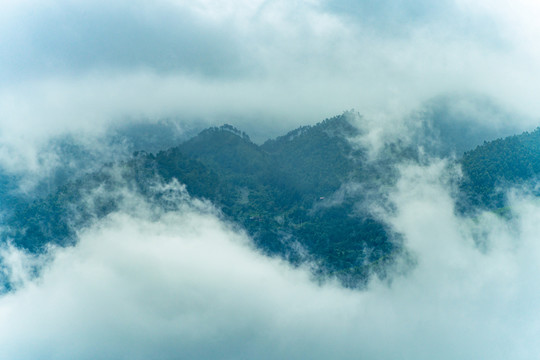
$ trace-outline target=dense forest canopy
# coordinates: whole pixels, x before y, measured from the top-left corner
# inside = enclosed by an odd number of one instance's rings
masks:
[[[345,113],[312,126],[304,126],[260,145],[253,143],[247,134],[230,125],[209,128],[171,148],[153,153],[137,150],[130,159],[105,164],[101,169],[77,177],[65,175],[63,183],[44,197],[31,201],[9,195],[14,180],[6,176],[2,177],[6,204],[11,204],[12,211],[6,214],[11,231],[6,236],[17,245],[35,252],[41,251],[50,243],[68,245],[76,243],[76,229],[86,226],[115,210],[122,196],[116,189],[125,185],[160,204],[160,195],[155,193],[155,183],[177,181],[185,185],[190,196],[211,201],[221,212],[224,219],[237,224],[246,230],[259,250],[268,255],[281,257],[296,265],[308,262],[315,264],[314,272],[320,279],[336,275],[345,286],[364,286],[373,274],[385,278],[385,269],[398,259],[407,259],[408,255],[399,236],[374,214],[371,207],[374,201],[385,206],[385,190],[395,184],[399,176],[396,166],[404,161],[422,161],[415,144],[391,143],[374,159],[368,159],[367,150],[357,142],[363,131],[353,121],[360,116],[352,111]],[[464,213],[474,213],[476,209],[505,209],[504,189],[535,179],[540,170],[540,130],[486,142],[456,159],[464,171],[458,185],[458,210]],[[440,141],[440,131],[433,137],[433,124],[427,123],[434,140]],[[92,202],[83,200],[93,193]],[[439,150],[434,150],[434,156],[440,156]],[[424,132],[426,142],[430,135]]]

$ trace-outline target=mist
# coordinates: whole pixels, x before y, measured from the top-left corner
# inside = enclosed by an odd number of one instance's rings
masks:
[[[259,254],[243,231],[221,219],[211,204],[190,198],[182,186],[171,184],[178,210],[164,211],[134,194],[126,196],[122,208],[79,233],[79,242],[75,247],[53,248],[39,258],[6,246],[2,252],[4,271],[16,280],[15,290],[0,296],[0,353],[5,359],[140,358],[156,357],[167,359],[182,357],[202,359],[253,358],[310,358],[421,359],[534,358],[538,350],[536,338],[539,328],[537,274],[540,254],[536,239],[539,229],[540,208],[538,202],[516,190],[511,205],[515,214],[511,221],[488,212],[474,219],[455,216],[450,179],[457,174],[445,161],[435,161],[425,166],[405,165],[401,167],[401,179],[389,196],[396,209],[385,215],[389,224],[403,234],[406,246],[414,258],[414,267],[403,273],[397,266],[390,282],[373,279],[366,290],[347,290],[331,279],[322,284],[314,282],[308,268],[294,268],[286,262]],[[38,265],[42,274],[36,278],[31,272]]]
[[[456,139],[467,139],[467,146],[536,127],[540,110],[536,96],[540,75],[538,5],[528,1],[381,1],[374,3],[343,0],[269,1],[162,0],[158,1],[6,1],[0,1],[0,132],[0,171],[16,178],[18,192],[47,194],[55,177],[97,170],[105,163],[126,160],[134,150],[157,151],[184,140],[208,126],[230,123],[249,133],[256,143],[353,108],[361,115],[352,121],[363,133],[356,141],[375,157],[386,144],[401,142],[424,149],[433,144],[422,143],[418,135],[426,123],[441,134],[450,126]],[[191,197],[180,183],[166,184],[175,196],[172,210],[160,207],[126,187],[117,189],[124,199],[117,210],[77,232],[76,245],[63,248],[50,245],[43,254],[31,254],[7,242],[0,248],[0,275],[11,284],[0,296],[0,358],[5,359],[317,359],[529,359],[539,357],[540,287],[536,278],[540,262],[540,204],[525,186],[509,192],[510,217],[483,210],[470,217],[455,211],[456,180],[462,175],[455,161],[467,147],[454,143],[435,156],[425,155],[422,161],[397,163],[398,180],[384,189],[384,205],[373,199],[361,205],[402,238],[408,258],[398,259],[384,280],[374,276],[364,289],[345,289],[336,278],[314,279],[310,263],[299,266],[262,254],[242,228],[227,221],[214,204]],[[360,189],[346,185],[328,200],[336,202]],[[77,160],[62,149],[66,143],[85,155]],[[440,119],[441,107],[448,116],[437,127],[427,120]],[[150,128],[159,130],[154,138],[141,136]],[[442,138],[429,138],[439,147]]]
[[[134,2],[30,1],[4,1],[0,34],[4,45],[0,53],[0,163],[10,171],[22,172],[25,165],[35,173],[40,171],[37,158],[51,137],[69,134],[79,137],[91,137],[106,131],[111,126],[135,120],[153,122],[166,118],[178,119],[179,123],[208,125],[232,123],[262,141],[302,125],[316,122],[352,108],[372,119],[400,119],[434,96],[450,93],[479,94],[491,97],[496,102],[518,114],[523,127],[533,127],[540,110],[534,97],[540,75],[535,40],[539,30],[535,20],[538,8],[527,0],[512,6],[503,1],[492,3],[461,1],[399,3],[384,1],[374,5],[345,1],[255,1],[160,1],[156,3],[142,0]]]

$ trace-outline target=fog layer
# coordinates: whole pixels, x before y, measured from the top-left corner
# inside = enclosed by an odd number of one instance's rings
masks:
[[[18,278],[18,289],[0,297],[0,356],[7,359],[50,359],[143,358],[246,359],[254,358],[327,359],[333,358],[352,359],[479,359],[531,359],[538,353],[539,310],[537,273],[540,256],[537,235],[540,230],[540,207],[536,201],[515,195],[511,203],[516,217],[510,222],[487,212],[472,220],[455,217],[448,179],[455,174],[443,161],[426,166],[409,165],[401,169],[402,177],[390,198],[397,210],[385,216],[388,223],[404,235],[405,243],[413,255],[416,265],[404,275],[394,274],[390,283],[373,280],[366,291],[344,289],[332,281],[319,286],[310,279],[309,271],[291,268],[288,264],[261,255],[254,250],[245,234],[221,220],[210,204],[190,199],[182,187],[176,189],[179,211],[162,212],[135,196],[128,196],[123,210],[115,213],[80,234],[80,243],[73,248],[53,249],[40,260],[6,247],[2,254],[12,276]],[[43,262],[43,274],[32,281],[24,270]]]

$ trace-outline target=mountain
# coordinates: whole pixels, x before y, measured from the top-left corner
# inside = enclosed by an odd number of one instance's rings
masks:
[[[147,197],[153,196],[152,185],[158,179],[166,182],[176,179],[185,185],[191,196],[211,200],[221,211],[225,220],[239,224],[249,233],[260,250],[269,255],[283,257],[295,265],[308,261],[314,263],[316,274],[337,276],[346,286],[362,286],[373,271],[384,277],[384,264],[390,263],[400,250],[399,238],[360,206],[361,193],[338,199],[334,195],[346,184],[353,182],[357,185],[370,179],[375,171],[366,174],[365,155],[362,149],[354,148],[347,139],[358,135],[358,130],[349,123],[350,112],[312,126],[305,126],[261,145],[254,144],[246,134],[229,125],[207,129],[190,139],[173,148],[155,153],[136,152],[131,160],[105,165],[99,170],[66,183],[49,195],[19,208],[8,222],[13,230],[9,235],[16,244],[32,251],[39,251],[49,243],[71,245],[76,239],[75,229],[79,229],[115,210],[123,192],[114,190],[124,185]]]
[[[487,142],[466,153],[460,161],[464,176],[460,186],[461,197],[459,204],[462,211],[479,208],[486,209],[502,209],[507,205],[506,192],[510,187],[521,186],[533,188],[540,174],[540,127],[530,133],[526,131],[520,135],[516,135]]]
[[[366,149],[351,140],[364,134],[350,122],[357,114],[348,112],[312,126],[304,126],[259,145],[252,142],[248,135],[230,125],[209,128],[171,148],[153,153],[138,151],[126,160],[109,162],[98,169],[81,173],[77,177],[68,172],[51,193],[33,200],[15,199],[11,211],[3,214],[10,230],[3,235],[15,244],[34,252],[40,252],[50,243],[68,246],[76,242],[76,232],[117,209],[125,194],[125,188],[162,207],[172,206],[157,189],[156,184],[176,180],[183,184],[192,197],[209,200],[218,208],[223,219],[245,229],[258,249],[269,256],[279,256],[295,265],[310,263],[317,278],[336,277],[347,287],[363,287],[371,276],[385,277],[387,268],[398,259],[407,259],[407,250],[403,247],[401,237],[375,216],[373,208],[392,205],[386,202],[386,190],[396,184],[399,176],[395,166],[403,162],[420,161],[417,148],[397,143],[387,144],[375,159],[369,157]],[[458,185],[458,208],[463,214],[472,213],[477,209],[500,209],[505,207],[504,188],[533,181],[540,172],[540,129],[533,132],[483,143],[457,160],[462,167],[464,176]],[[9,194],[15,180],[4,176],[2,191]],[[436,142],[436,138],[424,140]]]
[[[348,122],[352,113],[345,113],[340,116],[328,119],[314,126],[304,126],[274,140],[270,140],[259,146],[251,142],[248,136],[228,125],[203,131],[196,137],[178,146],[178,150],[217,172],[227,188],[220,191],[227,194],[218,201],[224,214],[230,219],[242,225],[252,237],[259,248],[270,255],[281,255],[296,264],[308,260],[321,264],[320,272],[335,275],[350,286],[357,286],[365,281],[374,268],[371,264],[388,262],[398,247],[386,227],[367,213],[355,210],[357,198],[348,199],[332,205],[325,200],[333,195],[345,184],[351,181],[362,181],[358,176],[364,165],[365,154],[352,146],[348,138],[358,136],[358,130]]]
[[[361,166],[364,155],[361,151],[354,151],[348,139],[359,135],[359,131],[349,123],[348,117],[353,114],[347,112],[341,116],[329,119],[313,127],[307,126],[302,127],[274,140],[269,140],[262,145],[261,149],[272,155],[286,175],[286,182],[302,193],[304,196],[314,198],[328,195],[338,189],[351,173],[355,166]]]

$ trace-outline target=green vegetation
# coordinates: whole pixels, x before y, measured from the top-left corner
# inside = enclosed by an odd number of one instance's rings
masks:
[[[506,204],[505,191],[512,186],[527,185],[530,181],[534,181],[540,173],[540,128],[531,133],[526,132],[522,134],[487,142],[473,150],[466,152],[461,160],[462,167],[464,175],[464,179],[460,185],[461,196],[459,204],[460,210],[465,211],[473,210],[479,207],[491,209],[505,208]]]
[[[386,206],[382,188],[393,185],[398,177],[394,165],[401,162],[418,160],[416,149],[396,143],[386,146],[377,160],[368,160],[364,149],[352,146],[349,139],[362,134],[348,122],[349,112],[312,126],[302,127],[259,146],[253,143],[246,134],[229,125],[211,128],[173,148],[155,153],[136,152],[130,160],[104,166],[99,170],[66,182],[47,196],[29,204],[15,199],[7,222],[12,230],[8,235],[17,245],[37,252],[50,243],[69,245],[76,241],[76,231],[117,209],[124,193],[120,190],[127,187],[162,206],[168,206],[154,191],[156,182],[177,180],[185,185],[191,196],[209,200],[219,208],[224,219],[239,225],[247,231],[260,251],[273,256],[280,256],[295,264],[311,261],[316,264],[315,273],[321,276],[336,276],[348,287],[363,286],[372,274],[384,277],[386,267],[405,252],[398,236],[370,214],[370,201],[375,198],[379,206]],[[535,180],[540,171],[540,129],[533,132],[488,142],[465,154],[460,161],[465,175],[459,186],[458,207],[463,214],[479,208],[487,208],[504,215],[509,213],[502,189]],[[14,182],[6,177],[1,190],[7,195]]]
[[[38,251],[48,243],[67,245],[73,243],[75,235],[74,231],[115,210],[122,194],[114,188],[127,185],[146,196],[152,196],[152,186],[158,178],[166,182],[176,179],[183,183],[192,196],[211,200],[222,212],[225,219],[239,224],[250,234],[258,248],[266,254],[282,256],[295,265],[308,260],[320,264],[316,273],[337,276],[348,286],[360,286],[367,280],[371,272],[380,268],[379,264],[391,261],[400,246],[391,237],[384,225],[369,216],[368,212],[358,210],[356,204],[358,198],[347,198],[331,204],[327,201],[344,183],[380,177],[374,168],[367,176],[364,168],[362,151],[353,149],[346,137],[359,135],[357,131],[347,120],[349,112],[313,126],[303,127],[288,134],[259,146],[251,142],[248,136],[229,125],[205,130],[195,137],[174,148],[153,154],[138,151],[132,159],[118,166],[108,165],[99,171],[68,183],[50,195],[18,210],[10,222],[14,230],[10,235],[19,246]]]

